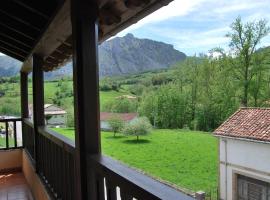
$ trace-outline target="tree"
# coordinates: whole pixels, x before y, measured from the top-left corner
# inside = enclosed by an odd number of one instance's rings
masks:
[[[138,142],[139,139],[139,136],[146,135],[150,133],[152,129],[152,127],[149,121],[146,117],[140,117],[131,122],[126,124],[123,129],[123,133],[127,135],[131,135],[136,136]]]
[[[119,99],[114,99],[107,102],[104,107],[104,110],[116,113],[125,113],[136,112],[137,108],[137,100],[130,100],[126,98],[123,98]]]
[[[244,25],[240,17],[238,17],[231,25],[231,31],[226,36],[230,38],[230,46],[236,56],[236,60],[239,60],[239,62],[235,69],[239,79],[242,82],[243,92],[241,100],[242,104],[245,108],[248,104],[248,92],[251,81],[254,75],[254,71],[256,71],[256,67],[253,63],[253,56],[256,51],[256,48],[260,42],[262,38],[266,36],[269,33],[270,29],[267,25],[267,21],[264,19],[257,22],[249,22]]]
[[[124,121],[119,117],[115,115],[116,116],[113,116],[110,120],[109,118],[108,122],[114,134],[114,138],[116,135],[116,133],[121,131],[124,126]]]

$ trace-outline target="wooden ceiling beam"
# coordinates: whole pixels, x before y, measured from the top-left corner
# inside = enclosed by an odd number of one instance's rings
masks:
[[[27,52],[23,50],[19,49],[18,48],[2,42],[0,40],[0,46],[5,49],[10,50],[12,52],[22,56],[25,57],[27,56]]]
[[[47,19],[48,21],[49,17],[49,16],[32,7],[31,7],[24,2],[26,1],[17,0],[13,0],[13,2],[21,6],[22,7],[23,7],[36,14],[37,14],[45,19]]]
[[[40,32],[26,25],[8,17],[2,13],[0,13],[0,23],[4,26],[25,36],[34,39],[32,38],[37,38],[40,34]]]
[[[13,19],[14,20],[15,20],[28,26],[33,29],[35,29],[35,30],[40,32],[41,30],[41,29],[32,24],[27,21],[26,21],[21,18],[14,16],[2,9],[1,8],[0,6],[0,13],[1,13]]]
[[[34,40],[36,38],[29,36],[31,35],[26,34],[23,32],[22,32],[19,30],[15,28],[13,28],[6,24],[4,24],[0,22],[0,25],[6,29],[4,30],[9,29],[11,31],[15,32],[23,36],[24,37],[25,37],[31,40]]]
[[[99,14],[100,25],[101,24],[108,25],[108,26],[122,22],[121,21],[121,16],[118,16],[117,13],[116,13],[109,9],[104,9],[106,8],[102,9],[101,10]]]
[[[2,43],[3,44],[4,44],[12,48],[19,50],[21,52],[23,52],[27,54],[28,53],[30,49],[25,49],[25,47],[23,47],[9,43],[4,40],[1,40],[0,38],[0,47]]]
[[[32,48],[32,45],[28,43],[25,43],[27,42],[21,40],[17,38],[14,38],[14,36],[11,36],[7,34],[3,33],[0,32],[0,38],[2,38],[7,41],[13,41],[14,42],[22,45],[29,48]],[[13,42],[9,42],[11,43]]]
[[[127,8],[131,8],[142,7],[150,3],[150,0],[126,0],[124,1]]]
[[[3,48],[5,47],[0,46],[0,52],[1,52],[16,59],[20,61],[24,61],[25,57],[21,55],[16,52],[14,52],[9,49]]]
[[[72,33],[71,29],[70,12],[70,0],[66,0],[63,4],[62,6],[57,13],[53,20],[50,24],[47,29],[42,36],[40,40],[36,45],[32,52],[29,55],[29,56],[34,53],[46,59],[49,56],[69,37]]]

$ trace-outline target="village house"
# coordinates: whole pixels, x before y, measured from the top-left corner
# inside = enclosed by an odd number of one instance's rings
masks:
[[[55,105],[51,104],[44,104],[44,110],[45,120],[45,124],[49,127],[66,127],[67,117],[67,112],[63,109]],[[29,114],[31,118],[33,117],[32,112],[32,105],[29,105]]]
[[[128,95],[122,95],[115,98],[118,99],[126,99],[131,100],[135,100],[138,98],[136,96]]]
[[[126,123],[130,123],[131,122],[138,117],[138,114],[136,113],[115,113],[105,112],[101,112],[100,115],[100,124],[101,130],[111,130],[111,128],[108,121],[113,118],[115,117],[120,119]]]
[[[270,161],[269,157],[270,153],[270,109],[262,108],[241,108],[219,127],[214,132],[215,136],[219,137],[219,172],[220,178],[219,182],[220,186],[220,199],[229,200],[246,200],[251,199],[266,200],[270,199]]]

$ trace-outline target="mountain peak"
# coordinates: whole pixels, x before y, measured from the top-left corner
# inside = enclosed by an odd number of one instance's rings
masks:
[[[133,34],[132,33],[128,33],[123,37],[130,38],[135,38]]]
[[[117,76],[121,75],[141,73],[142,72],[168,68],[169,67],[177,62],[184,60],[187,56],[185,54],[175,49],[172,45],[147,39],[140,39],[129,33],[123,37],[117,37],[113,39],[103,42],[99,47],[99,68],[100,76]],[[0,56],[0,76],[13,76],[19,73],[21,64],[17,61],[6,56]],[[46,79],[51,79],[67,75],[72,75],[72,64],[68,62],[67,66],[61,68],[53,72],[45,74]]]

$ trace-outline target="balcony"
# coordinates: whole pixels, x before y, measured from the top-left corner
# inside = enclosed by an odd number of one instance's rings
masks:
[[[74,142],[55,132],[44,127],[39,127],[36,134],[34,130],[33,122],[28,119],[5,119],[0,122],[17,124],[21,123],[22,129],[23,146],[18,146],[10,147],[7,145],[1,149],[0,154],[1,159],[0,163],[1,181],[1,187],[10,189],[0,193],[2,195],[8,196],[21,195],[31,199],[31,191],[35,199],[76,199],[76,165],[75,152],[76,150]],[[178,191],[138,172],[108,157],[98,154],[96,155],[88,155],[86,168],[91,176],[88,179],[94,186],[95,199],[149,199],[149,200],[160,199],[190,200],[195,198]],[[14,143],[20,143],[17,136],[13,136]],[[38,148],[36,148],[35,141],[35,133],[38,138]],[[9,136],[8,131],[5,136]]]
[[[18,175],[24,184],[23,174],[34,199],[41,200],[45,199],[80,200],[90,199],[95,200],[114,200],[118,199],[127,200],[135,199],[142,200],[189,200],[194,198],[129,168],[101,154],[99,107],[99,90],[98,44],[103,41],[161,7],[167,4],[172,0],[154,0],[150,1],[140,0],[106,1],[68,0],[48,0],[43,2],[27,1],[7,1],[1,5],[0,32],[0,52],[12,57],[22,62],[21,73],[21,119],[6,119],[1,121],[5,126],[4,137],[1,141],[0,160],[0,168],[1,176],[16,176],[15,172],[23,172]],[[44,114],[44,71],[51,71],[58,68],[72,58],[73,64],[75,123],[75,142],[46,128]],[[28,96],[28,78],[32,74],[33,104],[33,121],[29,121]],[[8,124],[13,124],[13,134],[9,132]],[[17,131],[19,127],[21,123],[21,130]],[[8,198],[8,193],[4,194]]]

